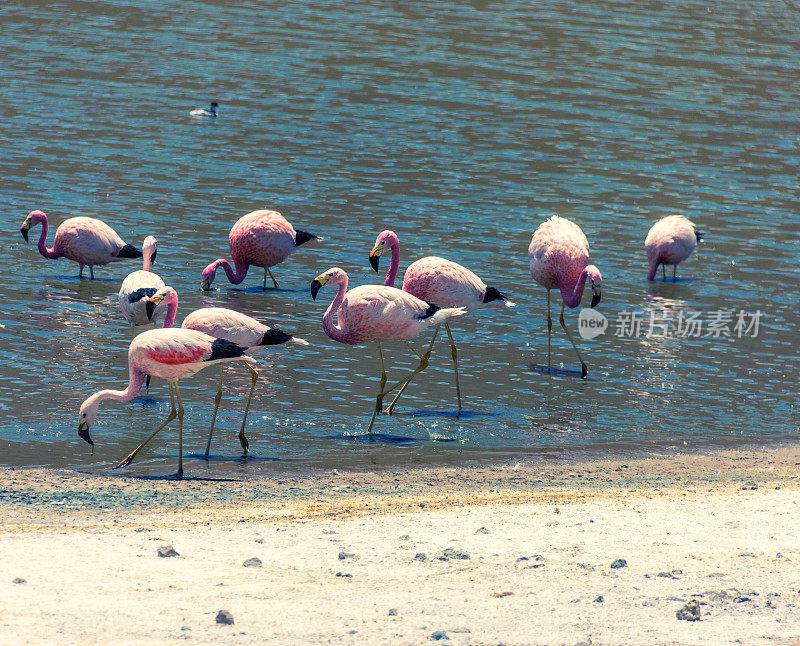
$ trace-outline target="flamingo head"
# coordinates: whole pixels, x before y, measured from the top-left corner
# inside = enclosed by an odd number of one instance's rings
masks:
[[[143,242],[142,247],[143,256],[145,259],[149,259],[148,265],[154,263],[156,259],[157,251],[157,239],[152,235],[146,237]]]
[[[31,227],[42,222],[47,222],[47,218],[44,212],[40,210],[34,210],[29,213],[22,225],[20,231],[26,242],[28,242],[28,233]]]
[[[95,395],[85,400],[81,406],[79,414],[78,435],[93,447],[94,443],[89,433],[89,429],[95,420],[99,404],[99,400]]]
[[[591,286],[592,294],[592,300],[590,306],[591,308],[595,308],[599,303],[601,299],[602,276],[598,268],[592,264],[584,268]]]
[[[399,241],[397,236],[392,230],[385,230],[377,236],[374,247],[370,253],[369,258],[370,264],[376,273],[379,272],[379,260],[386,247],[390,249],[394,247],[399,247]]]
[[[205,291],[209,291],[213,282],[215,278],[216,270],[216,263],[212,263],[204,269],[202,273],[201,286],[201,290]]]
[[[178,296],[176,291],[172,287],[166,286],[156,291],[152,296],[144,299],[146,311],[149,320],[151,321],[156,308],[163,302],[166,302],[167,306],[174,303],[177,305],[178,301]]]
[[[347,284],[347,274],[340,268],[334,267],[319,275],[312,281],[310,290],[313,299],[315,300],[320,288],[328,283],[337,284]]]

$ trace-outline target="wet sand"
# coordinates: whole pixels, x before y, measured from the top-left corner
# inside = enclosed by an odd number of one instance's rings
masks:
[[[0,634],[11,643],[171,643],[235,643],[560,644],[800,644],[800,446],[764,451],[729,451],[702,456],[591,462],[277,475],[240,480],[187,479],[181,482],[44,469],[0,469]],[[699,621],[679,620],[675,614],[694,599],[698,603]],[[233,625],[216,623],[220,609],[231,613]],[[179,556],[159,557],[158,548],[171,544]],[[252,557],[261,565],[243,566]]]

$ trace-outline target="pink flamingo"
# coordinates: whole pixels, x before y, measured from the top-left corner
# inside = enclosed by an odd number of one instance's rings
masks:
[[[78,263],[80,268],[79,277],[83,278],[82,273],[85,265],[90,267],[90,278],[94,280],[93,267],[126,258],[141,258],[143,253],[130,244],[126,244],[114,230],[101,220],[85,217],[76,217],[65,220],[57,229],[52,249],[45,246],[48,230],[48,220],[46,214],[39,210],[33,210],[25,219],[20,230],[27,243],[29,229],[38,224],[42,224],[42,231],[38,243],[38,249],[41,255],[48,259],[56,259],[63,257]]]
[[[277,328],[271,328],[244,314],[230,309],[217,307],[209,307],[196,310],[187,315],[180,328],[203,332],[213,337],[229,341],[248,350],[258,347],[292,342],[304,345],[309,345],[304,339],[293,336]],[[172,287],[166,286],[147,299],[150,304],[157,305],[166,304],[167,310],[163,327],[168,329],[174,325],[178,306],[178,294]],[[259,374],[250,364],[245,363],[253,378],[238,438],[246,455],[250,444],[245,435],[245,426],[254,390]],[[214,410],[205,452],[205,459],[209,457],[210,446],[218,410],[221,398],[224,368],[224,363],[220,368],[220,375]]]
[[[232,228],[229,235],[229,246],[231,255],[237,271],[232,270],[230,263],[224,259],[215,260],[203,270],[201,285],[202,290],[210,290],[218,267],[222,267],[231,283],[239,284],[244,280],[251,265],[265,268],[263,287],[266,291],[266,277],[268,272],[277,290],[278,284],[270,268],[287,259],[298,247],[312,240],[322,242],[323,238],[304,231],[296,231],[292,226],[280,213],[270,210],[259,210],[247,214],[239,219]]]
[[[145,300],[166,285],[161,277],[151,271],[152,264],[155,260],[157,253],[157,239],[152,236],[147,236],[143,243],[143,269],[131,273],[124,279],[119,292],[118,300],[123,315],[131,326],[144,325],[155,320],[157,312],[155,304]]]
[[[493,301],[501,301],[507,306],[514,306],[507,296],[493,287],[489,287],[474,273],[466,267],[440,257],[428,256],[417,260],[408,267],[404,276],[402,290],[413,295],[422,300],[446,308],[460,307],[470,312],[485,306]],[[393,231],[386,230],[377,236],[375,244],[369,256],[370,263],[375,271],[379,271],[379,260],[387,246],[391,252],[391,260],[384,284],[388,286],[394,286],[399,266],[399,239]],[[459,381],[457,348],[448,322],[444,321],[444,325],[450,341],[458,403],[458,417],[462,410],[460,386]],[[427,367],[432,349],[439,330],[437,326],[428,350],[423,356],[420,371]],[[391,414],[398,400],[410,382],[410,377],[403,385],[387,409],[387,413]]]
[[[128,465],[136,455],[154,436],[177,416],[179,421],[179,461],[176,476],[179,480],[183,475],[182,452],[184,411],[178,381],[212,365],[234,361],[242,361],[249,364],[255,362],[251,357],[243,356],[247,349],[223,339],[218,339],[204,333],[193,330],[175,329],[156,329],[146,331],[138,335],[130,344],[128,353],[129,383],[125,390],[102,390],[88,397],[80,406],[78,433],[82,439],[93,445],[89,430],[95,420],[99,404],[105,400],[130,401],[139,393],[147,375],[165,379],[170,385],[171,411],[168,417],[150,436],[114,468],[118,468]],[[175,401],[176,397],[178,406],[176,414]]]
[[[589,264],[589,246],[586,237],[578,225],[562,217],[553,216],[540,225],[533,234],[528,251],[530,262],[530,274],[533,279],[547,289],[548,363],[548,371],[550,370],[551,354],[551,337],[552,321],[550,311],[550,289],[558,289],[561,293],[562,303],[560,322],[578,357],[582,370],[582,377],[587,377],[588,370],[564,322],[564,307],[575,308],[580,304],[587,278],[590,280],[593,297],[590,305],[593,309],[601,300],[602,277],[597,267]]]
[[[408,341],[426,330],[447,320],[467,313],[465,308],[440,308],[399,289],[389,286],[366,285],[357,287],[348,292],[348,275],[340,268],[334,267],[316,277],[311,284],[311,295],[315,300],[321,286],[330,283],[339,286],[338,293],[325,312],[322,321],[324,331],[333,340],[350,345],[357,345],[373,342],[377,344],[381,370],[380,388],[367,432],[372,439],[372,428],[377,414],[381,411],[383,397],[417,374],[423,368],[418,368],[408,377],[387,388],[386,384],[387,378],[380,342],[404,340],[421,362],[423,358]],[[332,320],[336,314],[337,324]]]
[[[658,266],[662,266],[663,280],[666,280],[665,265],[673,265],[673,281],[676,281],[676,269],[678,264],[686,259],[694,250],[703,235],[701,232],[696,231],[695,224],[681,215],[665,216],[653,225],[646,236],[645,245],[647,253],[649,266],[647,280],[654,280]]]

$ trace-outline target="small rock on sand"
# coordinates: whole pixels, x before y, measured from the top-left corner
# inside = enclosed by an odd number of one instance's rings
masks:
[[[216,623],[226,625],[234,625],[234,620],[232,614],[226,610],[219,610],[219,611],[216,617]]]
[[[159,557],[176,557],[180,554],[174,549],[172,545],[163,545],[158,548],[157,553]]]
[[[262,562],[258,557],[253,557],[248,559],[243,563],[243,567],[262,567]]]
[[[437,630],[430,635],[430,639],[435,640],[448,640],[449,638],[444,630]]]
[[[676,612],[676,616],[678,620],[697,621],[701,619],[700,614],[700,608],[699,604],[696,600],[692,599],[684,606]]]
[[[613,569],[617,569],[627,567],[627,561],[624,559],[620,558],[613,561],[610,566]]]
[[[460,550],[454,548],[448,547],[443,552],[442,556],[438,557],[439,560],[462,559],[470,559],[470,556],[467,552]]]
[[[398,614],[398,610],[395,608],[391,608],[388,612],[388,616],[397,616]]]
[[[743,490],[757,490],[758,486],[756,482],[752,481],[748,481],[743,484],[741,488]]]
[[[604,598],[602,595],[598,595],[593,601],[593,602],[598,603],[602,603],[604,602]]]
[[[22,584],[27,583],[26,579],[18,577],[12,580],[12,582],[15,584]]]
[[[481,534],[488,534],[490,533],[488,529],[485,527],[481,527],[476,530],[476,533]]]
[[[427,554],[423,553],[417,553],[414,558],[414,560],[424,562],[428,560]]]
[[[338,555],[338,559],[341,560],[359,560],[359,556],[355,555],[355,554],[342,551],[340,551]]]

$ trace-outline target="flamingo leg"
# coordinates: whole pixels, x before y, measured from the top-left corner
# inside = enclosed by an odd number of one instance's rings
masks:
[[[666,281],[666,277],[665,264],[662,264],[662,273],[663,281]]]
[[[379,393],[376,398],[376,403],[369,425],[367,432],[371,440],[372,438],[372,430],[376,416],[381,411],[383,398],[387,394],[384,390],[387,380],[387,375],[385,369],[385,365],[381,348],[379,342],[377,346],[380,364],[381,366],[381,376]]]
[[[444,322],[445,328],[448,334],[451,345],[451,354],[454,365],[455,381],[458,403],[458,410],[457,417],[459,417],[462,411],[461,394],[459,382],[457,349],[448,323]]]
[[[177,380],[175,383],[175,388],[178,404],[178,410],[177,414],[179,422],[179,453],[178,470],[176,474],[176,479],[182,479],[183,475],[182,453],[183,437],[183,429],[184,409]]]
[[[94,280],[93,267],[92,265],[89,265],[90,271],[90,279],[93,280]]]
[[[129,465],[138,453],[150,440],[173,420],[176,416],[175,399],[174,399],[172,383],[169,383],[171,403],[171,410],[166,420],[134,450],[112,469],[117,469]]]
[[[82,279],[83,279],[83,274],[84,266],[83,264],[79,264],[79,278]]]
[[[252,382],[250,391],[246,405],[240,431],[238,436],[244,452],[244,456],[246,456],[248,451],[249,445],[248,441],[245,435],[245,426],[255,386],[259,376],[259,374],[248,362],[244,362],[251,374],[252,378]]]
[[[676,282],[676,274],[677,264],[673,265],[673,272],[672,281],[675,282]]]
[[[275,289],[279,289],[279,285],[277,281],[269,268],[266,268],[265,273],[264,285],[264,289],[266,289],[266,273],[269,273],[269,275],[273,282],[274,286]]]
[[[401,388],[385,412],[392,416],[396,403],[404,391],[411,381],[416,375],[427,367],[432,350],[434,344],[438,334],[440,326],[437,326],[435,330],[429,346],[425,354],[421,356],[409,343],[409,345],[414,352],[420,359],[420,363],[419,367],[397,385],[403,384]]]
[[[585,378],[588,374],[588,369],[586,365],[583,361],[579,351],[572,338],[565,324],[564,317],[564,308],[565,306],[562,302],[562,307],[560,317],[560,323],[573,347],[576,353],[581,364],[582,370],[581,378]]]
[[[222,395],[222,387],[224,368],[224,364],[221,364],[220,375],[218,389],[215,398],[215,407],[210,428],[205,452],[204,456],[207,461],[209,456],[211,441],[219,406]]]
[[[552,320],[551,316],[550,295],[550,291],[548,288],[547,293],[547,318],[548,340],[548,373],[551,369],[551,342]]]

